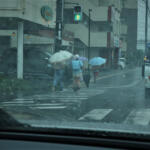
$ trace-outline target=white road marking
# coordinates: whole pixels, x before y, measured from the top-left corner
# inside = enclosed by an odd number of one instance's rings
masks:
[[[59,93],[55,92],[57,93],[53,93],[50,95],[35,95],[33,96],[35,100],[47,100],[52,99],[57,100],[55,99],[62,100],[76,100],[76,99],[80,100],[84,100],[90,98],[88,97],[95,95],[93,96],[97,95],[105,93],[104,92],[104,90],[94,89],[81,88],[81,89],[78,94],[76,94],[72,91],[68,89],[68,91],[63,93]]]
[[[83,116],[78,119],[81,120],[86,120],[84,119],[99,121],[101,120],[109,114],[112,110],[113,109],[95,109],[89,112]]]
[[[138,109],[131,111],[131,112],[128,116],[124,122],[126,124],[132,124],[143,125],[147,126],[145,125],[149,125],[150,119],[150,108],[146,108],[148,109],[140,109],[136,110]]]
[[[23,100],[25,101],[14,101],[6,102],[2,102],[2,104],[20,104],[29,103],[33,103],[33,101],[27,101]]]
[[[89,98],[87,97],[55,97],[51,98],[39,98],[35,100],[62,100],[64,101],[67,100],[65,101],[70,100],[74,100],[78,99],[79,100],[84,100]]]
[[[115,86],[101,87],[102,88],[106,89],[109,88],[107,89],[111,88],[115,89],[116,88],[127,88],[132,87],[137,85],[141,80],[137,80],[139,81],[136,81],[130,84],[117,86],[115,88]]]
[[[29,101],[33,101],[33,98],[17,98],[13,100],[18,101],[25,101],[23,100]]]
[[[36,105],[41,106],[45,106],[43,107],[48,106],[59,106],[64,104],[62,103],[48,103],[44,104],[33,104],[37,107]]]
[[[97,78],[97,80],[99,80],[112,77],[115,76],[116,76],[128,73],[136,70],[134,69],[129,70],[124,72],[119,73],[121,72],[117,73],[116,73],[109,75]]]
[[[40,107],[29,107],[32,109],[65,109],[67,107],[65,106],[50,106],[42,107],[38,106]]]

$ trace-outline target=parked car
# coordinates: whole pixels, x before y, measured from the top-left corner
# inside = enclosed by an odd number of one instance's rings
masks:
[[[51,55],[50,53],[42,51],[42,50],[31,48],[27,48],[29,49],[24,49],[24,74],[40,74],[38,75],[45,74],[51,75],[53,74],[53,70],[51,65],[49,63],[49,61],[48,61]],[[1,58],[0,68],[0,72],[4,72],[4,74],[9,74],[18,72],[17,71],[17,49],[15,48],[5,49],[4,53],[2,53]]]
[[[119,69],[125,69],[126,65],[126,59],[124,58],[120,58],[118,64]]]

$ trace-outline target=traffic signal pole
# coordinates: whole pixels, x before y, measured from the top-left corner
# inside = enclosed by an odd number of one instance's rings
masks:
[[[64,9],[64,5],[79,5],[78,3],[68,2],[64,2],[64,0],[57,0],[56,5],[56,23],[55,38],[55,52],[57,52],[61,50],[62,46],[62,38],[63,24],[63,19]]]
[[[145,77],[145,56],[147,56],[148,52],[147,54],[148,51],[147,44],[147,37],[148,33],[147,35],[148,29],[148,0],[145,0],[145,54],[144,59],[143,57],[142,71],[142,77]]]
[[[145,53],[147,56],[147,50],[148,52],[147,45],[147,39],[148,25],[148,0],[145,0],[146,7],[145,20]]]
[[[90,59],[90,46],[91,48],[90,44],[91,45],[90,41],[91,39],[91,34],[90,36],[91,30],[91,13],[92,9],[89,9],[89,23],[88,36],[88,62]],[[88,71],[89,69],[89,64],[88,66]]]
[[[59,52],[57,51],[61,50],[62,44],[62,35],[63,21],[63,16],[64,4],[64,0],[57,0],[56,5],[56,23],[55,38],[55,52]]]

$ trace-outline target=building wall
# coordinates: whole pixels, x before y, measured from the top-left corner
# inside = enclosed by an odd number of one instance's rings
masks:
[[[120,49],[122,54],[122,52],[125,53],[126,53],[127,49],[127,36],[128,28],[127,24],[123,23],[121,23],[121,49]]]
[[[143,1],[141,0],[121,0],[124,1],[124,8],[133,9],[137,9],[137,4],[139,1]]]
[[[115,48],[119,49],[120,37],[120,13],[119,9],[121,8],[120,0],[113,0],[115,1],[108,0],[107,1],[107,5],[105,5],[106,0],[105,0],[103,4],[99,5],[95,5],[101,1],[94,1],[94,3],[93,4],[93,0],[71,0],[71,2],[79,3],[81,5],[83,13],[85,13],[88,18],[89,14],[89,9],[92,9],[91,15],[91,19],[94,25],[95,25],[97,21],[100,25],[100,22],[106,22],[111,25],[111,30],[98,30],[98,28],[93,26],[94,30],[91,30],[91,50],[90,55],[91,57],[98,56],[105,57],[111,60],[108,60],[109,67],[110,65],[111,67],[112,59],[112,53],[113,49],[115,52]],[[75,38],[80,39],[87,47],[88,45],[88,22],[86,22],[89,19],[85,20],[84,19],[83,21],[78,24],[73,24],[73,22],[65,25],[65,29],[69,30],[72,32],[74,32]],[[66,5],[65,8],[73,8],[73,6]],[[116,63],[118,58],[114,58],[116,59],[115,61]],[[87,23],[85,24],[84,25],[84,21]],[[111,6],[109,6],[113,4],[115,5]],[[86,50],[86,54],[87,56],[87,52]],[[109,3],[110,1],[112,2],[110,3]],[[67,1],[70,2],[69,0]]]
[[[54,43],[54,39],[53,38],[49,38],[38,36],[26,34],[24,36],[24,44],[29,44],[33,45],[33,44],[37,45],[41,44],[42,45],[48,44],[52,44]],[[0,35],[5,37],[6,36],[10,37],[10,47],[17,47],[17,31],[15,30],[0,30]]]
[[[108,7],[96,7],[92,10],[91,15],[91,19],[94,21],[108,21]]]
[[[126,35],[127,33],[128,26],[125,24],[121,24],[121,34]]]
[[[96,6],[99,6],[99,0],[92,0],[92,4]],[[91,2],[91,0],[88,1]]]
[[[35,23],[36,23],[53,28],[55,27],[56,15],[56,0],[23,0],[1,0],[0,3],[0,17],[16,17],[27,20],[31,21]],[[46,5],[50,6],[53,12],[53,17],[51,21],[47,22],[42,18],[41,13],[41,7]]]
[[[92,9],[91,16],[91,20],[96,21],[107,21],[108,19],[108,7],[103,7],[95,6],[92,2],[91,0],[90,1],[88,0],[67,0],[64,2],[69,2],[78,3],[82,6],[82,10],[88,17],[89,15],[89,9]],[[73,6],[71,5],[65,5],[65,8],[73,8]]]
[[[146,10],[146,6],[144,1],[138,1],[138,18],[137,22],[138,20],[137,25],[138,23],[137,30],[137,34],[138,32],[137,37],[137,50],[142,50],[144,53],[145,49],[145,20]],[[148,26],[147,39],[148,41],[146,42],[150,43],[150,17],[148,14],[148,24],[147,28]],[[150,7],[150,0],[148,1],[149,9]]]
[[[124,41],[122,43],[121,51],[126,52],[127,48],[127,43],[128,42]]]
[[[124,8],[122,12],[122,17],[125,18],[125,22],[127,26],[127,36],[126,34],[127,49],[126,54],[128,63],[132,63],[136,62],[134,60],[136,55],[137,45],[137,9],[128,9]]]
[[[122,9],[122,1],[124,0],[99,0],[99,6],[109,6],[114,5],[114,7],[120,10]]]
[[[87,47],[88,45],[88,28],[81,24],[66,24],[65,27],[65,29],[70,30],[68,31],[74,32],[75,38],[80,39]],[[91,32],[91,46],[94,47],[107,47],[107,32]]]
[[[99,50],[92,48],[91,49],[90,58],[97,57],[99,56]]]
[[[137,49],[140,50],[145,51],[145,11],[146,7],[145,2],[141,1],[138,1],[138,13],[137,28]]]

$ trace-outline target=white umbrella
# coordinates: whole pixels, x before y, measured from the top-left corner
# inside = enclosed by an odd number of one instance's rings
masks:
[[[69,59],[73,56],[70,52],[61,50],[60,53],[65,57],[68,59]]]
[[[57,52],[51,56],[50,61],[52,63],[60,63],[65,61],[71,58],[72,56],[72,54],[70,52],[66,51],[61,51]]]

